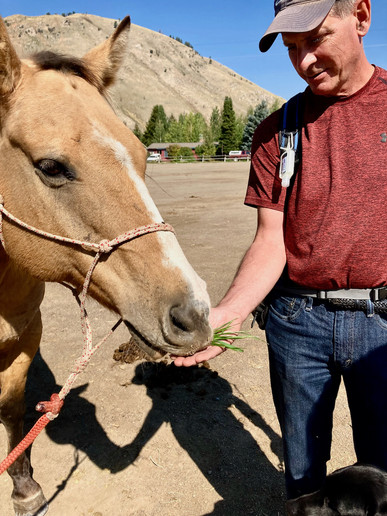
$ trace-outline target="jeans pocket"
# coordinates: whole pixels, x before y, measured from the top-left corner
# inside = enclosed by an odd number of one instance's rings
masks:
[[[306,298],[296,297],[288,297],[282,296],[274,299],[271,304],[270,309],[273,313],[283,320],[286,321],[293,321],[297,319],[303,311],[306,305]]]
[[[381,314],[375,314],[374,318],[378,325],[384,329],[387,330],[387,314],[383,313]]]

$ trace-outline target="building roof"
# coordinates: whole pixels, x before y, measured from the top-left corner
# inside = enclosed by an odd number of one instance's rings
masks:
[[[147,149],[149,151],[164,150],[173,145],[176,145],[180,147],[186,147],[192,149],[194,149],[200,145],[201,145],[201,142],[185,142],[177,143],[179,142],[169,143],[161,142],[159,143],[153,143],[148,146]]]

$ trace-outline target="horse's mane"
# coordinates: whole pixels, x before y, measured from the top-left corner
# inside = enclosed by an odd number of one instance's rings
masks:
[[[94,73],[92,72],[83,59],[72,56],[57,53],[49,51],[42,51],[31,56],[32,61],[37,65],[40,70],[54,70],[73,75],[79,76],[95,87],[99,90],[101,86],[100,82]]]

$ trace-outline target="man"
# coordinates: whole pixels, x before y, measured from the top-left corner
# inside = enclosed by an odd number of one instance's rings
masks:
[[[387,469],[387,262],[385,240],[387,177],[386,173],[387,143],[383,135],[387,130],[387,71],[369,64],[365,55],[362,41],[370,26],[371,0],[275,0],[275,18],[260,42],[260,50],[266,52],[280,32],[294,68],[308,85],[303,95],[302,157],[292,185],[287,189],[282,187],[279,177],[280,152],[278,142],[279,112],[274,113],[257,128],[252,147],[252,162],[245,204],[257,207],[258,215],[257,233],[224,299],[210,314],[213,328],[234,319],[236,331],[254,308],[272,292],[266,327],[273,395],[283,435],[287,494],[291,498],[319,489],[324,481],[331,443],[332,414],[341,376],[344,380],[352,419],[354,444],[358,460]],[[189,366],[217,356],[223,349],[211,347],[190,357],[177,358],[174,364]]]

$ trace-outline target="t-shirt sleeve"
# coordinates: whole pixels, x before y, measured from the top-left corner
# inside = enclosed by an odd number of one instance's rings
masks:
[[[286,193],[286,189],[281,187],[281,182],[279,178],[279,155],[278,138],[279,116],[280,111],[276,111],[268,117],[259,125],[255,131],[252,144],[251,155],[251,162],[249,178],[245,201],[246,205],[254,207],[263,207],[283,211]]]

